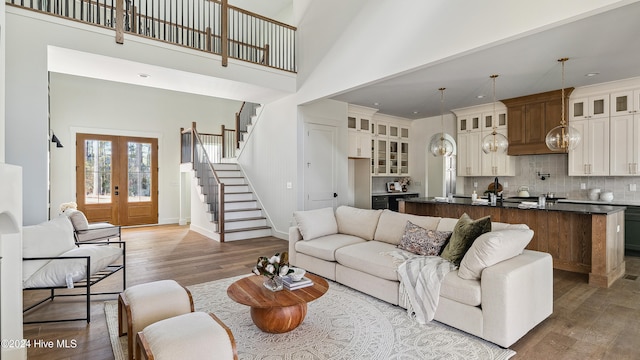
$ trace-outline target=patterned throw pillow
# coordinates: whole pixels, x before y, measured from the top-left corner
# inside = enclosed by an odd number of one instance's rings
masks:
[[[473,243],[480,235],[491,231],[491,222],[490,215],[476,220],[471,219],[465,212],[455,225],[451,239],[442,252],[441,257],[446,259],[459,266],[462,259]]]
[[[449,239],[452,233],[448,231],[427,230],[407,220],[404,233],[400,243],[397,247],[404,250],[420,255],[431,256],[435,256],[439,255],[442,248]]]

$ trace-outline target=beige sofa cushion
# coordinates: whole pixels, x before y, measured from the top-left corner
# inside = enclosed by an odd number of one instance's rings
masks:
[[[386,209],[381,212],[373,240],[386,242],[391,244],[398,245],[400,242],[404,233],[407,221],[409,221],[416,225],[428,230],[434,230],[436,229],[441,218],[439,217],[422,216],[400,213]]]
[[[445,277],[441,285],[440,296],[452,300],[472,306],[479,306],[482,302],[482,294],[480,281],[463,279],[458,275],[458,271],[450,271]]]
[[[399,281],[398,275],[396,270],[399,263],[395,261],[395,258],[385,253],[396,251],[400,251],[394,245],[382,242],[374,241],[368,241],[357,244],[343,247],[337,250],[335,256],[338,263],[346,267],[366,273],[370,274],[374,276],[388,280]]]
[[[534,231],[527,229],[505,229],[490,232],[480,235],[474,242],[461,261],[458,275],[464,279],[480,279],[483,270],[488,267],[521,254],[534,235]]]
[[[350,245],[364,242],[366,241],[356,236],[340,234],[335,234],[313,239],[309,241],[299,241],[295,243],[295,249],[297,252],[328,261],[336,261],[335,252],[340,248]]]
[[[302,236],[304,240],[310,240],[324,236],[338,233],[338,227],[332,206],[326,208],[303,211],[294,211],[293,215]]]
[[[336,209],[335,216],[337,221],[339,233],[361,237],[366,240],[372,240],[374,236],[382,210],[376,210],[362,209],[346,206],[341,206]]]

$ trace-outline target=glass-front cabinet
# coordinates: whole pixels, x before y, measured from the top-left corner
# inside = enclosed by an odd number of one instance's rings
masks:
[[[380,114],[375,114],[373,121],[372,160],[372,175],[377,176],[405,176],[409,175],[409,159],[410,129],[409,120]]]
[[[640,109],[640,89],[634,89],[630,90],[622,91],[611,93],[610,115],[613,116],[625,115],[638,113]]]
[[[581,120],[593,118],[608,117],[609,115],[609,94],[599,94],[601,95],[596,95],[572,99],[569,105],[569,116],[570,120]]]

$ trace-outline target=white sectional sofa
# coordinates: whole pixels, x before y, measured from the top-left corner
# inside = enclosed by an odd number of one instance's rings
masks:
[[[504,347],[508,347],[553,313],[553,284],[552,259],[550,254],[523,249],[530,240],[533,233],[525,224],[516,225],[492,222],[491,231],[478,237],[462,260],[459,269],[449,272],[445,277],[441,285],[438,304],[434,319]],[[403,214],[387,210],[367,210],[341,206],[334,212],[332,208],[296,212],[294,216],[298,225],[289,229],[289,255],[290,263],[393,304],[408,308],[401,300],[402,287],[397,270],[399,263],[390,253],[401,251],[396,247],[402,240],[408,221],[425,229],[441,231],[453,231],[459,219],[444,218]],[[460,271],[467,279],[461,278]]]

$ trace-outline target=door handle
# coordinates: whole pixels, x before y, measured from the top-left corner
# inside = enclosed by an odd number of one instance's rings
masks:
[[[334,198],[338,197],[338,195],[339,194],[335,193],[333,195]]]
[[[119,192],[117,191],[115,191],[114,195],[119,195]]]

